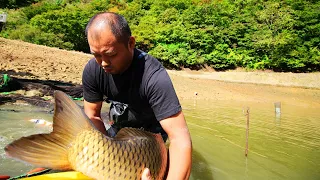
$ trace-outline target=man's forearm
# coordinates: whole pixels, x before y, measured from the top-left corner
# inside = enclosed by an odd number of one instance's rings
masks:
[[[167,180],[180,180],[189,179],[190,174],[191,170],[192,158],[192,146],[190,138],[190,136],[184,136],[184,137],[171,140],[170,139],[169,156],[169,170],[167,178]]]
[[[93,103],[89,102],[85,100],[84,101],[84,111],[85,113],[92,122],[97,129],[101,132],[106,135],[107,133],[103,122],[100,116],[101,116],[101,113],[102,101]]]
[[[95,127],[101,132],[105,135],[107,135],[107,132],[103,122],[101,118],[97,117],[92,117],[90,118]]]

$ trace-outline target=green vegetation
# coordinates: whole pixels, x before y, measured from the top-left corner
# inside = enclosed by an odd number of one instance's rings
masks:
[[[0,36],[12,39],[20,39],[28,42],[72,50],[88,52],[88,47],[84,31],[85,26],[88,21],[95,13],[103,11],[112,11],[122,14],[130,24],[133,34],[136,38],[138,47],[148,52],[163,62],[166,67],[178,68],[182,67],[199,68],[207,65],[219,70],[230,69],[240,67],[251,69],[271,69],[277,71],[308,72],[320,70],[320,1],[312,0],[221,0],[217,1],[205,0],[67,0],[27,0],[20,3],[15,0],[0,0],[2,11],[9,13],[7,23],[1,32]]]

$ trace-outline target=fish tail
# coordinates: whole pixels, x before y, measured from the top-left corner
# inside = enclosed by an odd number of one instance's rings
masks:
[[[89,130],[93,128],[91,122],[77,104],[72,100],[64,93],[60,91],[55,91],[55,109],[53,119],[53,131],[49,134],[44,134],[32,135],[27,137],[23,137],[11,143],[5,147],[6,154],[11,157],[21,160],[34,165],[49,168],[63,170],[67,170],[72,168],[68,159],[68,150],[72,145],[72,143],[78,134],[85,130]]]

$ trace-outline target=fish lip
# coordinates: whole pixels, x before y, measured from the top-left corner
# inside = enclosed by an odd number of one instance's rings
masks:
[[[4,151],[5,151],[5,155],[8,157],[12,157],[8,151],[9,149],[12,145],[8,144],[10,145],[5,146]]]

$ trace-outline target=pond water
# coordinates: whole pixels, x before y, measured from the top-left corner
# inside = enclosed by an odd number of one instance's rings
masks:
[[[281,116],[275,114],[274,104],[264,103],[224,101],[186,100],[181,100],[182,104],[192,138],[193,144],[193,165],[190,179],[212,179],[216,180],[241,179],[289,179],[296,180],[304,179],[313,180],[320,179],[320,110],[310,106],[303,106],[288,104],[282,104]],[[5,174],[13,176],[22,174],[33,168],[33,167],[6,157],[3,149],[6,144],[22,136],[38,133],[49,132],[51,128],[45,127],[41,127],[26,120],[34,118],[45,119],[52,122],[52,114],[47,113],[40,108],[29,106],[6,105],[0,107],[0,174]],[[245,112],[248,106],[250,109],[249,146],[248,157],[245,156],[246,132],[246,119]],[[15,112],[9,110],[21,111]]]
[[[310,107],[303,107],[286,104],[282,104],[281,117],[275,114],[274,104],[240,102],[210,101],[195,101],[193,102],[184,102],[184,106],[186,117],[191,134],[194,148],[193,159],[192,179],[213,179],[217,180],[238,179],[294,179],[298,180],[305,179],[320,179],[320,110]],[[249,143],[249,150],[247,159],[245,156],[246,132],[246,118],[245,113],[248,106],[250,108]]]

